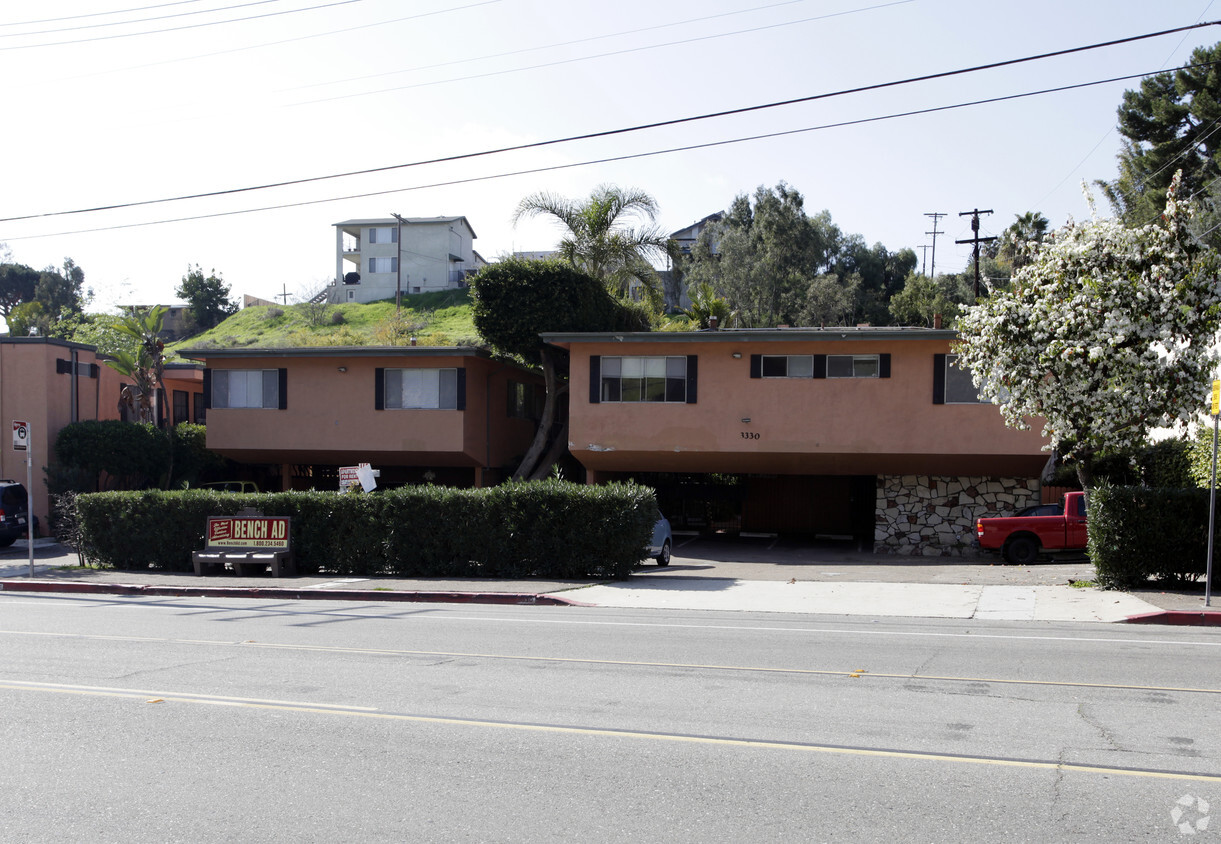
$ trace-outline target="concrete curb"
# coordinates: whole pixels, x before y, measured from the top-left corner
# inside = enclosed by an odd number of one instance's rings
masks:
[[[292,589],[276,587],[179,587],[126,584],[99,584],[67,581],[0,580],[0,592],[52,592],[82,594],[104,594],[126,596],[227,598],[388,602],[418,602],[557,606],[590,606],[580,602],[545,594],[490,592],[422,592],[387,590]]]
[[[1167,610],[1159,612],[1149,613],[1130,616],[1126,619],[1126,623],[1171,625],[1178,626],[1221,626],[1221,611],[1213,610]]]

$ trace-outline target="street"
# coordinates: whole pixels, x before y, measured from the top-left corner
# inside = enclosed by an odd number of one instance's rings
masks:
[[[1221,695],[1221,635],[1213,628],[927,620],[605,608],[426,605],[0,594],[0,741],[0,837],[5,841],[839,841],[1207,841],[1221,833],[1221,763],[1217,710]]]

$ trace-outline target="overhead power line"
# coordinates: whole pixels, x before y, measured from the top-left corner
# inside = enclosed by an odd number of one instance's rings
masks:
[[[167,14],[145,18],[78,25],[45,30],[15,33],[6,33],[0,34],[0,38],[26,37],[40,35],[47,35],[59,33],[152,22],[183,17],[195,16],[236,9],[282,2],[284,0],[248,0],[250,1],[234,5]]]
[[[365,0],[335,0],[328,3],[302,8],[286,10],[217,21],[203,22],[160,29],[129,33],[121,33],[63,41],[23,45],[15,45],[0,47],[0,51],[8,51],[77,44],[188,30],[233,23],[276,17],[321,9],[353,4]],[[274,0],[265,0],[266,3]]]
[[[228,211],[36,235],[0,237],[5,242],[111,231],[293,208],[403,193],[576,168],[717,147],[901,118],[935,113],[1131,80],[1157,74],[1160,70],[991,98],[819,125],[723,140],[705,142],[663,149],[546,166],[391,189]]]
[[[39,25],[64,21],[138,12],[202,2],[204,0],[177,0],[177,2],[164,3],[127,9],[102,11],[54,18],[16,22],[0,23],[0,27]]]
[[[86,208],[0,218],[0,223],[113,210],[243,193],[451,162],[581,141],[608,137],[760,111],[945,78],[1139,41],[1185,30],[1221,24],[1220,20],[1089,45],[965,68],[779,101],[669,120],[504,147],[399,164],[229,189]],[[1076,86],[1063,86],[1033,93],[1044,93],[1141,77],[1149,74],[1134,74]],[[981,103],[1013,98],[1001,97],[977,102]],[[1035,95],[1029,93],[1013,96],[1018,97]],[[923,113],[915,110],[904,114]]]

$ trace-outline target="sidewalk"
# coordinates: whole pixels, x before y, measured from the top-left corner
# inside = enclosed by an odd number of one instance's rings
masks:
[[[625,581],[581,581],[369,578],[316,575],[289,578],[210,576],[154,571],[117,571],[79,568],[75,554],[49,540],[35,540],[35,577],[30,579],[26,543],[20,542],[0,553],[0,591],[166,596],[487,603],[763,612],[914,618],[1105,622],[1138,622],[1221,625],[1221,596],[1205,610],[1202,585],[1180,591],[1149,589],[1130,593],[1075,587],[1071,583],[1092,580],[1093,568],[1086,563],[1043,563],[1025,567],[1006,566],[987,559],[892,557],[847,552],[795,555],[773,549],[736,549],[736,559],[716,559],[704,548],[698,556],[685,556],[682,542],[670,567],[645,565]]]

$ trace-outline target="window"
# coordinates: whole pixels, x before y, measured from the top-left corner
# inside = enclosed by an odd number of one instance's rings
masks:
[[[647,357],[601,357],[601,402],[687,402],[687,356]]]
[[[812,378],[814,371],[814,355],[761,355],[761,378]]]
[[[388,273],[397,272],[398,268],[398,257],[369,257],[369,273]]]
[[[211,408],[285,408],[283,385],[286,370],[215,370],[211,372]]]
[[[397,227],[383,227],[381,228],[369,228],[368,243],[398,243],[398,232]]]
[[[196,424],[206,424],[206,419],[204,393],[198,392],[193,394],[194,404],[194,415],[193,422]]]
[[[173,424],[176,425],[180,423],[190,421],[189,410],[189,393],[185,391],[173,390]]]
[[[828,378],[875,378],[880,376],[881,371],[879,355],[827,355],[827,370],[826,374]]]
[[[508,390],[507,411],[507,417],[535,420],[541,418],[541,407],[542,391],[537,389],[535,385],[511,381],[507,385]]]
[[[978,403],[982,401],[969,370],[957,366],[958,354],[940,354],[934,356],[934,404]]]
[[[379,369],[377,371],[381,392],[380,401],[375,403],[376,409],[465,409],[465,370],[453,368],[429,369],[422,368],[404,369]]]

